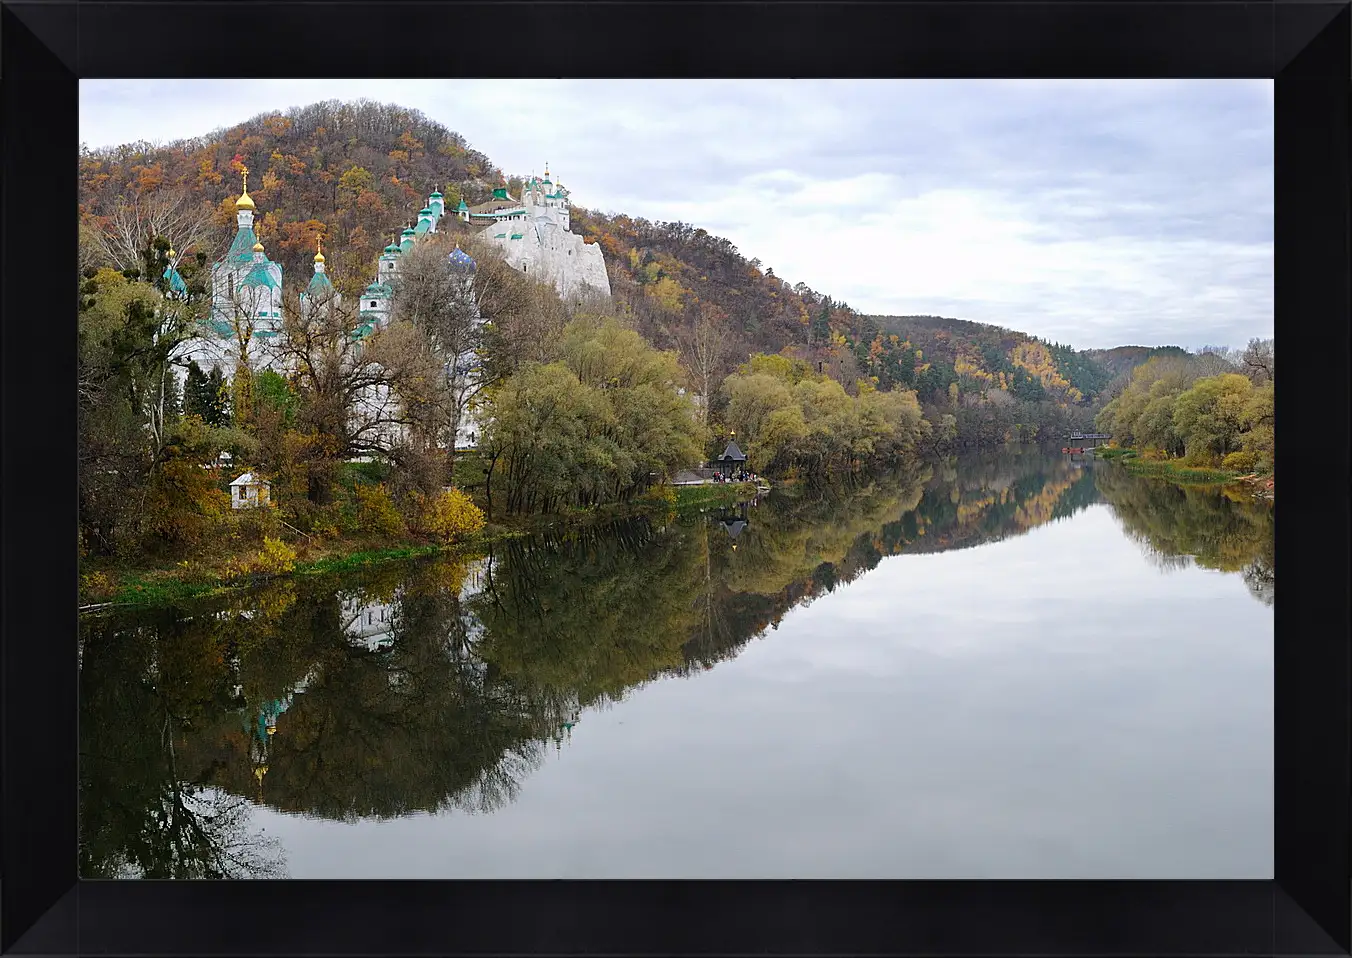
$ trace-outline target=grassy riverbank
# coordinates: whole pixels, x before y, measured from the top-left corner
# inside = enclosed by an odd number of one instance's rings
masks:
[[[1101,447],[1095,451],[1099,458],[1115,462],[1134,475],[1163,479],[1184,486],[1232,485],[1249,487],[1254,494],[1272,498],[1271,476],[1262,476],[1214,467],[1202,467],[1186,465],[1183,459],[1145,459],[1135,449],[1115,447]]]
[[[280,572],[233,575],[227,570],[232,559],[224,558],[185,565],[127,569],[105,565],[83,571],[80,582],[79,599],[81,607],[111,605],[159,605],[245,590],[267,580],[281,577],[327,574],[452,551],[473,551],[490,543],[523,534],[495,528],[457,543],[445,544],[410,542],[374,547],[368,542],[332,541],[317,545],[301,545],[296,549],[297,557],[289,569]]]
[[[687,514],[748,500],[756,495],[755,484],[742,483],[687,487],[663,487],[668,493],[561,514],[514,516],[487,525],[481,532],[447,544],[418,539],[380,540],[368,536],[317,540],[291,536],[286,543],[296,556],[283,571],[242,575],[232,573],[231,565],[250,554],[242,549],[185,562],[127,567],[107,562],[82,562],[79,595],[80,607],[96,605],[160,605],[244,590],[270,578],[333,573],[448,552],[475,552],[501,541],[537,533],[567,531],[628,518]]]
[[[716,483],[710,484],[674,487],[676,495],[675,508],[680,513],[687,513],[703,509],[723,507],[749,500],[757,495],[757,486],[753,483]]]

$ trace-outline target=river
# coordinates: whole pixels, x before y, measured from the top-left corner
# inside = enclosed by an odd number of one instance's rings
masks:
[[[754,504],[665,523],[631,522],[555,540],[515,541],[488,554],[386,565],[348,576],[275,581],[249,594],[165,609],[92,613],[81,618],[81,876],[88,878],[1272,878],[1273,863],[1273,505],[1131,476],[1117,466],[1022,449],[932,464],[833,493],[775,491]]]

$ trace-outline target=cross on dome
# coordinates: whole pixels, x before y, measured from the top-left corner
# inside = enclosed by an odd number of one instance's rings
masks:
[[[237,200],[235,205],[237,209],[247,209],[252,210],[256,208],[254,202],[247,192],[247,184],[248,168],[242,166],[241,169],[243,180],[243,189],[242,194]]]

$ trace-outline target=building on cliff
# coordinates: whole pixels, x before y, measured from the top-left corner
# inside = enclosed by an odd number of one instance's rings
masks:
[[[547,163],[543,179],[533,176],[524,184],[520,200],[510,197],[505,181],[494,191],[491,199],[472,208],[461,203],[456,216],[477,229],[478,235],[499,247],[510,265],[539,280],[553,284],[563,298],[569,299],[592,293],[610,296],[610,285],[601,249],[570,230],[569,192],[563,185],[552,183]]]

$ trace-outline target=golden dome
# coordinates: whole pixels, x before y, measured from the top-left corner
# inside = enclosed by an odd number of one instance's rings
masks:
[[[243,181],[242,194],[237,200],[235,205],[237,209],[247,209],[252,210],[256,208],[254,202],[247,192],[247,178],[248,172],[247,168],[242,168]]]
[[[168,256],[171,260],[177,255],[175,250],[171,248],[168,252]]]
[[[256,242],[252,248],[254,252],[264,252],[264,247],[261,242]]]
[[[272,735],[276,733],[277,730],[275,726],[269,726],[266,730],[268,735]]]
[[[317,235],[317,251],[313,261],[316,263],[325,263],[325,258],[322,252],[320,239]]]

